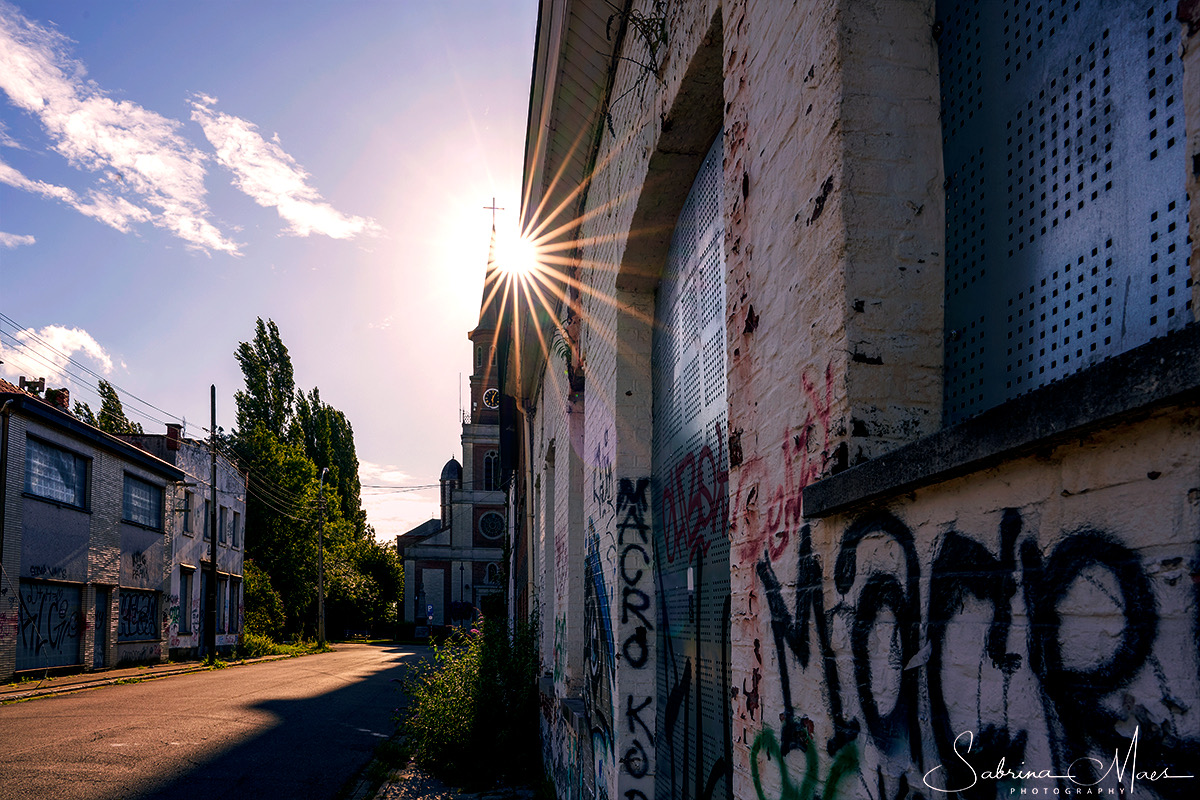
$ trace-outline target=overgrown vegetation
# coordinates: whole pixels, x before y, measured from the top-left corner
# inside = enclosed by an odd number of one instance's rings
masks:
[[[296,388],[290,355],[274,322],[257,318],[253,340],[239,343],[235,355],[245,379],[245,389],[235,393],[237,429],[228,435],[218,429],[218,451],[247,475],[244,580],[245,633],[270,640],[317,635],[318,538],[323,534],[326,636],[336,640],[347,630],[366,631],[375,636],[393,638],[397,631],[397,602],[402,595],[403,573],[395,548],[377,542],[363,510],[353,429],[345,415],[321,399],[319,388],[306,392]],[[141,426],[127,419],[116,389],[101,378],[98,385],[101,407],[96,413],[86,403],[76,402],[72,413],[81,420],[112,434],[143,434]]]
[[[238,652],[238,658],[243,659],[256,658],[265,656],[280,655],[294,656],[317,652],[323,652],[330,649],[327,645],[323,650],[316,641],[301,639],[293,643],[280,643],[269,637],[252,633],[244,633]]]
[[[245,389],[236,393],[237,430],[223,442],[249,476],[246,518],[246,555],[255,572],[246,574],[246,632],[274,638],[316,635],[318,537],[323,527],[326,624],[327,638],[337,639],[347,630],[366,630],[377,636],[394,636],[396,623],[396,602],[402,594],[402,571],[395,549],[377,542],[363,510],[353,430],[346,415],[322,401],[318,388],[305,392],[296,388],[290,355],[274,322],[257,319],[253,340],[240,343],[235,354],[245,379]]]
[[[401,730],[418,763],[448,781],[484,788],[502,780],[529,783],[540,777],[540,755],[536,674],[538,659],[534,624],[519,624],[511,636],[501,609],[496,609],[468,632],[457,630],[444,644],[435,647],[435,660],[413,668],[406,682],[410,704],[399,721]]]

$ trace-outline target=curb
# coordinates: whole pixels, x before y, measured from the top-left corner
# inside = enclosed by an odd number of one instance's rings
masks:
[[[215,668],[203,663],[197,663],[179,668],[152,672],[135,673],[55,686],[48,686],[24,691],[0,692],[0,704],[91,689],[106,686],[142,682],[180,675],[212,670]],[[277,655],[226,663],[227,668],[297,657],[296,655]],[[312,652],[299,655],[314,655]]]

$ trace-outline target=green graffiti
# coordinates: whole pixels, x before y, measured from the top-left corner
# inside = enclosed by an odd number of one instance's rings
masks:
[[[767,800],[762,783],[758,758],[761,752],[767,759],[778,761],[781,791],[778,800],[814,800],[819,780],[817,747],[811,736],[806,734],[804,775],[798,788],[795,784],[785,761],[775,731],[765,727],[757,736],[750,752],[750,769],[758,800]],[[849,742],[835,754],[824,783],[824,791],[820,796],[821,800],[836,800],[842,781],[858,771],[859,763],[857,750],[854,742]]]

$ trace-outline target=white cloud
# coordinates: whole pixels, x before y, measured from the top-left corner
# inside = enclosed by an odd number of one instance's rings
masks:
[[[36,239],[31,235],[26,235],[14,234],[0,231],[0,247],[9,248],[9,249],[24,245],[32,245],[36,243]]]
[[[374,486],[405,487],[435,483],[435,479],[428,478],[418,479],[395,466],[359,460],[359,478],[364,487],[362,491],[362,502],[369,524],[373,526],[380,541],[391,542],[396,536],[406,532],[428,520],[440,516],[439,490],[434,488],[406,491],[364,488]]]
[[[14,149],[23,150],[27,149],[19,142],[8,133],[8,129],[4,122],[0,119],[0,145]]]
[[[108,176],[101,178],[156,212],[152,212],[118,194],[90,191],[88,203],[39,190],[38,186],[62,190],[34,180],[27,185],[9,184],[47,196],[55,196],[83,212],[126,232],[132,223],[149,221],[202,250],[237,253],[239,248],[209,221],[204,184],[206,156],[177,133],[180,123],[125,100],[114,100],[85,77],[84,67],[68,55],[69,40],[57,32],[29,21],[11,6],[0,2],[0,87],[15,105],[37,117],[47,131],[55,149],[75,167]]]
[[[154,216],[146,209],[132,204],[124,198],[95,190],[89,190],[86,201],[69,188],[30,179],[11,166],[0,160],[0,182],[51,199],[57,200],[122,232],[131,232],[133,222],[146,222]]]
[[[282,219],[288,223],[288,232],[303,237],[316,233],[338,239],[350,239],[362,234],[377,234],[381,229],[373,219],[344,214],[325,202],[317,190],[308,185],[309,175],[295,160],[279,146],[277,134],[270,142],[262,136],[255,125],[243,119],[213,110],[216,99],[206,95],[197,95],[193,101],[192,119],[201,125],[207,138],[216,150],[218,161],[233,173],[235,186],[263,207],[274,207]]]
[[[71,378],[67,371],[68,359],[81,360],[90,368],[110,375],[114,367],[112,359],[100,344],[85,330],[57,325],[50,325],[38,330],[30,328],[18,330],[11,336],[18,341],[12,345],[0,340],[0,369],[6,375],[14,378],[19,375],[35,378],[42,377],[59,385],[71,383]]]
[[[386,330],[392,327],[394,320],[394,316],[390,315],[378,322],[368,322],[368,328],[374,330]]]

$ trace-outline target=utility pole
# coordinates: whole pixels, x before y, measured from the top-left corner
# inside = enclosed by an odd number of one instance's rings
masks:
[[[318,559],[318,646],[322,649],[325,645],[325,619],[323,581],[323,535],[325,508],[323,489],[323,484],[328,468],[324,467],[321,472],[319,484],[319,536]]]
[[[208,609],[205,634],[205,646],[208,652],[208,659],[210,663],[216,660],[217,596],[217,523],[219,499],[217,485],[217,436],[216,393],[215,384],[211,386],[211,445],[211,470],[209,514],[210,552],[209,579],[206,594]]]

